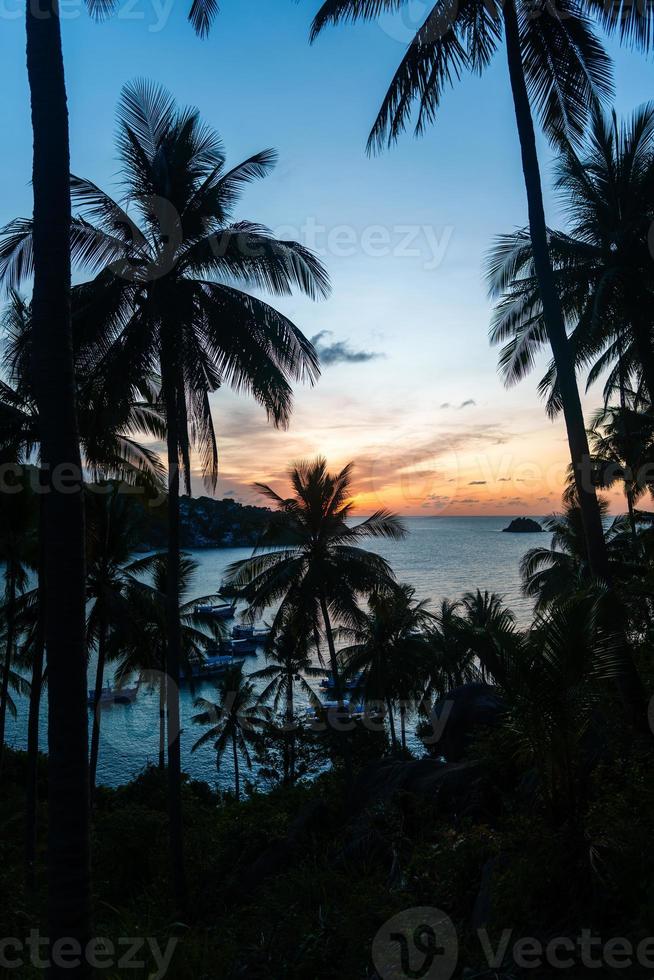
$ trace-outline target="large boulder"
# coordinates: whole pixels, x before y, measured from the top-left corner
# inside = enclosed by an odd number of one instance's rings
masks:
[[[470,683],[452,690],[442,699],[435,703],[430,718],[430,731],[426,736],[423,729],[423,740],[432,755],[442,756],[450,763],[462,761],[471,743],[486,729],[494,727],[498,724],[504,709],[502,698],[496,688],[482,683]]]

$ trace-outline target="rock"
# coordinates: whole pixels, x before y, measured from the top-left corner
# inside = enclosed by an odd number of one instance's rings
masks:
[[[433,732],[431,745],[423,736],[426,746],[432,754],[443,756],[449,763],[462,761],[472,741],[486,728],[497,726],[504,709],[503,702],[495,687],[480,683],[470,683],[448,692],[446,697],[435,703],[431,716],[431,723]]]
[[[530,518],[522,517],[512,520],[509,526],[502,530],[506,533],[542,533],[544,530],[540,523]]]

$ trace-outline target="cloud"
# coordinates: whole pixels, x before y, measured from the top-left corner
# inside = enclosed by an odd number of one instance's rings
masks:
[[[322,365],[326,367],[341,363],[364,363],[384,357],[384,353],[378,352],[352,349],[347,341],[340,341],[330,342],[326,339],[334,335],[328,330],[323,330],[310,339],[316,349]]]
[[[503,478],[499,478],[498,481],[499,482],[511,482],[511,478],[507,477]]]
[[[476,481],[470,481],[468,485],[471,486],[482,486],[487,484],[487,480],[478,480]]]
[[[453,405],[449,402],[445,402],[440,405],[441,410],[449,409],[462,410],[467,408],[476,406],[476,401],[473,399],[466,399],[457,405]]]

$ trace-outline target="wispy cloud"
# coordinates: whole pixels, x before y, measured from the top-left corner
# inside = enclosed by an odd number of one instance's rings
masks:
[[[470,398],[463,401],[459,404],[453,404],[449,402],[445,402],[440,405],[440,409],[443,410],[449,409],[462,410],[467,408],[476,406],[476,401]]]
[[[333,336],[332,331],[323,330],[310,339],[317,351],[322,365],[326,367],[341,363],[364,363],[384,357],[383,353],[379,352],[353,349],[347,340],[333,341],[328,340]]]

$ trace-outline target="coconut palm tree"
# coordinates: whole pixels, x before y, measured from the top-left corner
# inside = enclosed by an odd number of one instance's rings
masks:
[[[397,752],[398,746],[393,706],[399,702],[401,725],[402,747],[405,748],[405,706],[408,700],[415,700],[418,692],[422,693],[421,676],[425,664],[428,647],[426,632],[433,619],[427,608],[427,602],[415,600],[415,589],[408,585],[398,585],[385,590],[372,593],[368,599],[368,608],[355,627],[342,627],[338,636],[347,644],[339,652],[339,658],[343,661],[348,677],[362,677],[362,687],[366,700],[373,700],[385,705],[389,723],[393,753]]]
[[[556,166],[556,185],[569,226],[567,231],[548,232],[555,279],[579,368],[588,366],[588,386],[608,371],[607,398],[615,389],[624,390],[629,377],[643,378],[648,391],[654,391],[654,350],[652,343],[654,280],[649,239],[654,182],[654,103],[640,106],[629,120],[620,124],[615,113],[608,117],[597,107],[593,113],[591,128],[581,149],[563,142]],[[500,354],[500,366],[507,385],[519,381],[533,368],[535,355],[548,342],[529,232],[521,230],[499,238],[489,258],[488,273],[492,295],[498,299],[491,330],[491,342],[504,344]],[[555,414],[562,407],[555,364],[539,385],[547,395],[550,414]]]
[[[72,178],[72,192],[82,214],[72,223],[72,255],[98,274],[77,292],[82,312],[76,319],[83,335],[97,333],[102,350],[102,376],[108,400],[156,372],[161,376],[161,397],[166,419],[168,468],[169,678],[179,677],[180,646],[178,613],[179,515],[180,466],[190,492],[191,450],[197,447],[204,476],[214,488],[217,477],[217,449],[208,395],[224,384],[252,393],[277,425],[286,425],[291,411],[291,380],[315,379],[318,369],[315,351],[293,323],[262,300],[235,287],[234,282],[280,296],[297,289],[316,299],[329,293],[328,277],[314,254],[297,243],[277,240],[262,226],[246,222],[233,223],[232,217],[242,186],[269,173],[276,155],[266,150],[227,171],[222,145],[216,133],[202,124],[196,109],[179,109],[166,90],[143,80],[124,87],[118,110],[118,147],[130,213],[90,181]],[[184,904],[183,842],[181,820],[181,775],[179,738],[169,742],[170,818],[175,892],[180,906]],[[7,231],[5,275],[13,282],[23,273],[31,239],[31,223],[16,221]],[[168,684],[170,729],[179,732],[179,706],[176,684]]]
[[[334,635],[334,622],[353,627],[361,618],[356,599],[381,589],[392,580],[392,570],[383,558],[360,547],[363,541],[374,538],[402,539],[406,532],[398,518],[383,509],[355,526],[350,521],[354,508],[352,496],[352,463],[333,475],[329,473],[325,459],[295,463],[288,473],[294,496],[285,498],[268,486],[257,484],[259,491],[276,505],[277,510],[252,557],[232,564],[227,571],[227,584],[238,589],[248,601],[250,614],[255,616],[272,607],[279,605],[273,627],[297,610],[315,626],[321,622],[328,647],[330,666],[339,705],[343,707],[343,691]]]
[[[589,431],[590,443],[594,459],[594,467],[599,485],[608,489],[618,482],[622,484],[627,504],[633,542],[637,545],[638,529],[635,508],[638,501],[654,484],[654,415],[650,410],[643,412],[635,410],[625,403],[620,406],[608,406],[598,411],[592,419]]]
[[[43,460],[52,473],[63,465],[81,473],[77,433],[70,305],[71,271],[70,240],[71,206],[69,186],[69,125],[58,0],[26,5],[26,44],[33,138],[34,240],[33,244],[35,353],[34,366]],[[42,513],[44,526],[50,528],[43,566],[52,586],[42,594],[48,605],[46,635],[54,681],[49,700],[49,728],[54,728],[50,744],[50,819],[49,934],[52,943],[69,936],[85,948],[90,934],[90,884],[88,808],[82,787],[89,784],[82,760],[87,754],[86,712],[82,698],[85,687],[84,594],[84,522],[81,480],[76,494],[58,492],[57,485]],[[217,0],[192,0],[188,17],[197,34],[205,37],[218,10]],[[112,0],[87,0],[90,11],[100,17],[114,10]],[[91,972],[84,959],[72,972],[82,978]],[[66,972],[55,966],[52,970],[53,978]]]
[[[451,690],[467,683],[480,681],[481,674],[475,660],[474,654],[467,639],[467,629],[461,613],[461,603],[443,599],[427,631],[429,654],[427,665],[427,681],[424,694],[425,706],[430,705],[435,698],[442,698]]]
[[[159,691],[159,768],[165,768],[166,733],[167,653],[168,638],[167,619],[167,554],[156,554],[133,561],[126,570],[123,596],[126,612],[118,629],[114,631],[109,651],[110,659],[116,662],[115,679],[121,687],[136,675],[139,684]],[[191,676],[193,665],[203,660],[207,650],[221,642],[224,637],[224,625],[214,618],[195,610],[198,605],[215,601],[215,595],[196,599],[188,599],[193,577],[199,565],[187,554],[180,557],[179,602],[181,648],[181,675]]]
[[[216,703],[203,698],[196,699],[195,705],[200,711],[191,718],[194,724],[208,726],[208,730],[196,741],[192,748],[193,753],[202,746],[213,741],[216,754],[216,765],[218,769],[226,751],[231,745],[234,774],[234,784],[236,799],[240,801],[240,769],[239,754],[250,769],[252,762],[248,747],[248,743],[254,732],[265,724],[265,720],[260,713],[254,685],[244,677],[240,668],[230,668],[223,676],[218,686],[220,702]]]
[[[315,666],[311,656],[311,649],[314,643],[312,623],[303,623],[299,617],[295,616],[281,626],[265,648],[266,666],[252,673],[249,678],[254,681],[265,681],[265,686],[256,699],[259,704],[271,707],[276,714],[283,712],[284,740],[284,782],[292,784],[295,780],[296,690],[316,706],[320,699],[307,679],[324,677],[326,673],[324,669]]]
[[[370,134],[368,146],[372,150],[394,142],[410,123],[413,107],[417,108],[416,132],[421,134],[434,119],[445,88],[465,72],[483,72],[504,40],[528,202],[530,235],[546,330],[556,366],[572,461],[593,570],[602,578],[608,572],[602,525],[594,487],[584,478],[589,454],[583,413],[564,319],[550,259],[532,110],[538,112],[547,136],[557,141],[565,135],[578,136],[583,130],[591,103],[611,91],[610,62],[592,28],[581,0],[565,0],[554,8],[544,0],[512,0],[503,4],[478,0],[462,4],[449,0],[437,0],[416,32],[395,75]],[[373,20],[384,12],[396,13],[408,4],[408,0],[325,0],[314,20],[310,38],[315,39],[327,25],[356,20]]]
[[[544,529],[552,535],[550,547],[536,547],[527,551],[521,562],[521,576],[524,594],[536,599],[536,610],[540,612],[564,601],[573,594],[587,589],[591,578],[582,521],[579,508],[574,500],[567,503],[564,513],[551,515],[544,523]],[[629,522],[625,517],[619,516],[610,523],[606,532],[606,537],[612,573],[616,588],[620,591],[625,582],[634,575],[634,557],[631,546]],[[601,505],[603,517],[608,514],[608,504],[602,500]]]
[[[97,660],[93,704],[93,715],[90,757],[90,790],[94,793],[99,749],[101,713],[100,700],[104,682],[107,653],[111,643],[111,632],[124,630],[130,613],[130,608],[125,596],[125,588],[130,574],[141,562],[132,558],[140,543],[143,515],[140,501],[125,493],[118,482],[95,485],[87,491],[86,509],[87,521],[87,600],[90,606],[87,621],[87,633],[89,648],[97,647]]]

